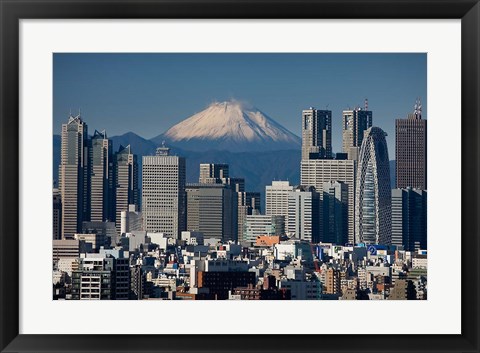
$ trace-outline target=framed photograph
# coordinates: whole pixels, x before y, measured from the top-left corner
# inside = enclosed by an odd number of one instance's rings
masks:
[[[266,2],[218,1],[147,2],[123,1],[0,1],[2,36],[0,44],[1,65],[0,274],[0,352],[181,352],[189,351],[422,352],[478,352],[479,250],[478,234],[479,71],[479,1],[352,1]]]

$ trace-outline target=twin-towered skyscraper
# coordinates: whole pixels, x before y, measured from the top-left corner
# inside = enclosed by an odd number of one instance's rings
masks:
[[[350,242],[389,243],[391,230],[389,162],[388,151],[383,130],[372,126],[372,112],[368,110],[366,102],[364,109],[343,110],[342,117],[343,141],[342,145],[343,153],[333,158],[331,144],[331,111],[318,110],[311,108],[302,112],[302,142],[301,185],[314,185],[320,193],[321,197],[320,237],[321,241]],[[349,211],[342,213],[342,206]],[[332,185],[336,185],[338,190],[332,189]],[[341,207],[334,207],[336,201]]]

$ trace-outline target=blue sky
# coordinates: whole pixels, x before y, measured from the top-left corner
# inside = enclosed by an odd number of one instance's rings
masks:
[[[296,134],[300,136],[302,109],[313,107],[332,110],[333,148],[335,152],[341,151],[341,110],[363,105],[365,97],[369,99],[369,109],[373,111],[373,124],[387,131],[390,159],[394,159],[394,120],[412,112],[416,97],[420,97],[423,105],[423,117],[427,119],[427,55],[422,53],[364,54],[187,54],[122,54],[56,53],[53,57],[53,132],[58,134],[70,111],[76,113],[80,108],[83,119],[87,122],[90,132],[106,129],[108,135],[113,136],[132,131],[147,139],[155,137],[180,121],[205,108],[210,102],[232,99],[247,101]]]

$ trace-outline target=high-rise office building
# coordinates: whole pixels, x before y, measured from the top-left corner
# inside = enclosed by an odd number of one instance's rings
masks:
[[[87,124],[82,121],[80,115],[74,116],[70,115],[67,123],[62,125],[61,152],[61,163],[59,167],[59,186],[62,202],[61,219],[62,229],[62,239],[72,239],[74,234],[81,230],[83,219],[89,220],[88,179],[88,133]]]
[[[216,163],[215,164],[209,163],[201,163],[200,166],[200,172],[199,183],[222,183],[222,178],[229,178],[229,168],[228,164],[224,164]]]
[[[405,188],[410,187],[425,190],[427,189],[427,121],[422,118],[422,106],[418,99],[415,105],[413,114],[409,114],[407,119],[396,119],[395,124],[395,143],[396,175],[396,188]]]
[[[332,147],[331,142],[332,122],[331,120],[332,112],[328,110],[318,110],[312,107],[302,111],[302,159],[332,158]]]
[[[96,222],[113,221],[115,216],[114,211],[114,193],[113,170],[112,145],[112,141],[108,139],[105,131],[99,132],[96,129],[90,141],[89,155],[90,177],[90,220]]]
[[[127,147],[120,146],[119,150],[115,155],[115,213],[116,211],[115,220],[117,231],[120,234],[121,226],[121,216],[122,212],[128,212],[130,208],[130,205],[134,205],[139,206],[138,172],[137,156],[133,153],[130,145],[126,146]]]
[[[185,158],[170,155],[168,147],[161,147],[157,149],[157,156],[144,156],[142,164],[142,209],[145,225],[145,231],[155,233],[163,233],[167,236],[179,239],[182,230],[186,230],[186,196],[185,192],[186,178]]]
[[[237,230],[238,234],[238,240],[239,242],[243,241],[243,237],[245,229],[245,223],[247,215],[260,214],[261,211],[260,206],[260,192],[237,192],[238,210],[238,214],[237,218],[238,222]]]
[[[403,246],[404,249],[410,251],[416,251],[420,249],[427,249],[427,191],[418,189],[408,188],[404,189],[392,189],[392,245]]]
[[[285,216],[272,216],[266,215],[254,214],[252,215],[247,215],[246,217],[243,237],[243,241],[255,242],[258,236],[281,236],[285,234]]]
[[[366,99],[364,108],[358,108],[351,110],[344,110],[342,114],[342,119],[343,139],[342,148],[343,152],[348,154],[348,159],[357,160],[359,151],[363,141],[364,133],[368,128],[372,127],[372,111],[368,111],[368,102]]]
[[[223,178],[221,179],[221,183],[231,186],[231,189],[235,192],[244,192],[245,190],[245,180],[244,178],[232,177],[226,177],[228,178]]]
[[[194,183],[196,184],[187,184],[186,188],[187,200],[187,231],[198,231],[203,233],[206,238],[216,238],[223,241],[233,240],[237,241],[237,211],[236,194],[229,185],[215,183],[207,184]]]
[[[272,181],[272,185],[266,185],[266,201],[265,214],[270,216],[275,215],[280,215],[285,217],[285,225],[288,230],[288,193],[293,190],[293,186],[287,181]]]
[[[323,228],[323,241],[336,244],[343,245],[348,242],[348,186],[343,182],[337,181],[323,183],[322,222]]]
[[[355,239],[355,189],[356,167],[356,160],[336,159],[325,160],[320,159],[318,160],[302,160],[301,165],[301,184],[314,186],[319,194],[323,202],[323,188],[325,182],[340,181],[346,184],[348,189],[348,243],[354,243]],[[323,240],[323,220],[321,217],[321,240]],[[324,206],[322,201],[321,208]]]
[[[288,193],[288,226],[287,231],[289,235],[295,238],[316,243],[320,241],[320,196],[313,186],[298,186]]]
[[[358,163],[355,204],[356,230],[356,241],[372,244],[391,244],[391,194],[389,161],[387,144],[385,139],[386,133],[381,129],[377,127],[373,127],[366,130],[360,151]]]
[[[61,196],[60,191],[54,187],[53,192],[53,239],[61,239],[61,234],[62,236],[61,229],[61,213],[62,209]]]

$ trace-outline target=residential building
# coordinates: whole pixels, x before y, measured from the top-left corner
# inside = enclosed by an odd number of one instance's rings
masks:
[[[128,258],[123,258],[123,253],[117,253],[116,257],[110,253],[102,253],[98,254],[86,254],[80,260],[78,270],[72,271],[72,299],[77,300],[128,300],[130,293],[130,271]]]

